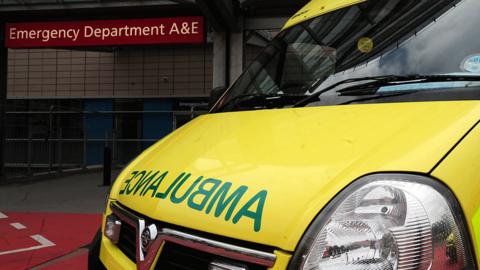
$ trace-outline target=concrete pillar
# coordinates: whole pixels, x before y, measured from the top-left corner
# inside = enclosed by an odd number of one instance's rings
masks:
[[[227,33],[223,32],[214,32],[213,37],[213,88],[220,87],[224,87],[228,86],[226,82],[227,82],[227,68],[226,66],[228,61],[226,57],[227,57]]]
[[[228,87],[232,81],[236,79],[243,69],[243,25],[244,23],[243,16],[237,16],[237,13],[241,13],[240,5],[238,0],[195,0],[195,2],[209,22],[214,30],[213,37],[214,46],[213,47],[213,88],[224,87]]]
[[[228,87],[234,82],[243,71],[244,53],[244,36],[243,25],[240,32],[214,32],[213,37],[213,88],[220,87]]]

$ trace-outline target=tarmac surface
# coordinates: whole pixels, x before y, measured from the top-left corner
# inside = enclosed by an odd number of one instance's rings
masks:
[[[97,172],[70,176],[48,180],[43,180],[13,183],[6,185],[0,185],[0,211],[8,211],[33,212],[37,211],[48,212],[89,213],[100,213],[104,210],[106,197],[108,194],[110,187],[102,186],[102,172]]]
[[[101,173],[90,173],[46,180],[23,182],[0,185],[0,269],[17,270],[30,269],[34,270],[43,269],[61,269],[80,270],[87,269],[87,257],[88,245],[101,224],[101,213],[104,209],[106,200],[110,187],[101,186],[103,177]]]

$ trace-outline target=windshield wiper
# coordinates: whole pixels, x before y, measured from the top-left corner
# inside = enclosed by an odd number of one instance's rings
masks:
[[[363,77],[343,80],[333,84],[311,95],[295,104],[294,107],[302,107],[312,102],[319,100],[319,96],[341,85],[346,84],[365,81],[369,81],[369,82],[346,87],[337,91],[335,91],[341,95],[371,95],[376,93],[379,87],[391,85],[406,84],[432,82],[464,81],[480,81],[480,76],[466,75],[408,75],[404,76],[394,75],[387,75],[383,76]]]
[[[233,109],[243,105],[255,109],[259,107],[264,108],[277,108],[295,104],[300,100],[305,99],[305,95],[290,95],[278,94],[274,95],[270,94],[243,94],[234,97],[226,103],[221,106],[217,111],[221,111],[227,108]]]
[[[468,75],[414,75],[408,76],[401,76],[396,79],[391,81],[377,80],[372,82],[348,87],[339,90],[336,92],[343,96],[348,95],[368,95],[375,94],[379,88],[385,86],[400,85],[421,83],[438,82],[470,81],[480,81],[480,76]],[[415,91],[415,89],[410,90],[405,91]]]
[[[416,91],[415,90],[411,91],[401,92],[384,94],[368,95],[367,97],[359,98],[352,99],[338,104],[336,105],[346,105],[354,103],[367,101],[374,100],[389,98],[398,97],[418,93],[421,91]]]

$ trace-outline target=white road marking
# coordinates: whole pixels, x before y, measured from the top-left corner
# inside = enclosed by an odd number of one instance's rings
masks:
[[[55,244],[41,235],[32,235],[31,238],[35,240],[39,243],[45,247],[48,247],[55,246]]]
[[[23,252],[41,249],[44,248],[55,246],[55,243],[52,242],[44,237],[40,235],[31,235],[33,236],[29,236],[40,244],[40,245],[27,248],[18,249],[14,250],[0,252],[0,256],[9,254]]]
[[[0,219],[4,219],[9,217],[1,212],[0,213]]]
[[[26,228],[27,227],[20,223],[10,223],[11,226],[18,230],[21,230]]]

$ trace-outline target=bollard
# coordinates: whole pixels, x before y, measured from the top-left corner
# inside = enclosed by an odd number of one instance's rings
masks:
[[[111,150],[109,147],[105,146],[104,148],[104,152],[103,171],[103,185],[106,186],[110,186],[111,184],[111,168],[112,164],[111,155]]]

